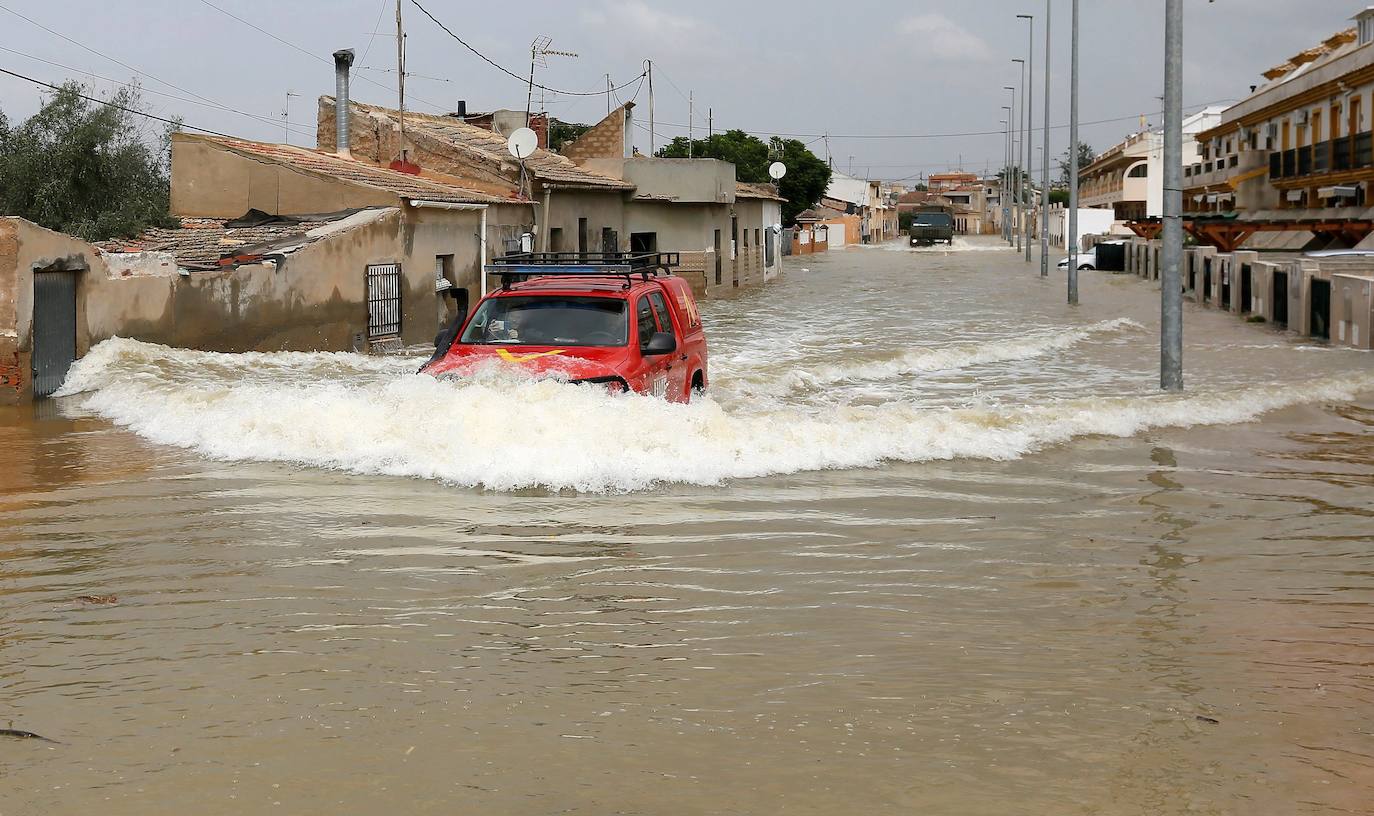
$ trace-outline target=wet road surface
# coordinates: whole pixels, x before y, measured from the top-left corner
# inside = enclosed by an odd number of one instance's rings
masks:
[[[425,813],[1168,814],[1365,813],[1374,801],[1374,659],[1374,356],[1311,344],[1187,305],[1186,394],[1157,395],[1157,291],[1140,280],[1086,273],[1080,309],[1062,306],[1062,277],[1048,281],[994,242],[965,242],[954,252],[878,246],[789,259],[788,276],[764,291],[703,305],[713,350],[711,399],[685,407],[506,377],[459,384],[412,376],[415,361],[336,355],[208,355],[126,342],[106,343],[78,366],[62,399],[0,414],[0,704],[0,723],[61,741],[0,740],[0,813]]]

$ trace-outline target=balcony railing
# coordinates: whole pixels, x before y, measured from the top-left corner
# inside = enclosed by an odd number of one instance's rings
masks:
[[[1271,179],[1298,178],[1309,175],[1353,170],[1374,166],[1374,134],[1363,132],[1353,136],[1341,137],[1294,149],[1272,152],[1269,156],[1269,174]]]

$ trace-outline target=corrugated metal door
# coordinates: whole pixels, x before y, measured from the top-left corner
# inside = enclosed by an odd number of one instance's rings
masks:
[[[76,272],[35,272],[34,283],[32,371],[34,397],[49,396],[61,386],[76,355]]]

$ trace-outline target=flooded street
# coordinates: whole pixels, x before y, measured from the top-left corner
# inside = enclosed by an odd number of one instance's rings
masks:
[[[1374,355],[1319,346],[1186,303],[1185,394],[1158,394],[1158,290],[1139,279],[1085,272],[1081,308],[1063,306],[1063,286],[992,239],[915,252],[900,243],[791,258],[781,282],[702,308],[711,342],[710,398],[688,405],[496,376],[462,384],[413,375],[420,359],[328,354],[217,355],[111,340],[79,362],[58,400],[0,412],[0,724],[60,741],[0,740],[0,813],[667,814],[1366,814],[1374,801]]]

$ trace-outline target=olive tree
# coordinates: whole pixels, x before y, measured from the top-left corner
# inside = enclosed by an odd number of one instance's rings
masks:
[[[70,81],[52,93],[39,111],[23,122],[12,126],[0,111],[0,214],[21,216],[43,226],[91,240],[133,235],[151,226],[172,226],[176,223],[169,215],[169,139],[175,125],[154,129],[137,112],[143,108],[137,86],[123,86],[108,97],[106,105],[93,100],[81,85]]]

